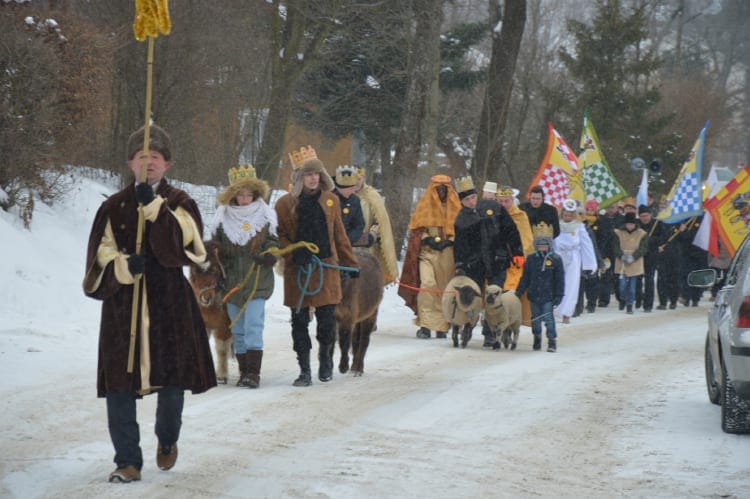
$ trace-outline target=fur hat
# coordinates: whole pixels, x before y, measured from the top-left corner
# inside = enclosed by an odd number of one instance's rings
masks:
[[[320,187],[322,191],[331,191],[334,187],[334,182],[322,163],[318,158],[316,152],[310,145],[290,154],[293,171],[291,176],[292,182],[291,192],[293,196],[297,197],[301,194],[304,184],[303,178],[305,173],[315,172],[320,174]]]
[[[642,214],[643,213],[651,213],[651,209],[646,205],[642,204],[638,206],[638,215]]]
[[[239,192],[244,189],[250,190],[253,194],[254,199],[262,198],[263,199],[267,198],[269,190],[269,186],[264,180],[257,178],[255,168],[251,165],[243,165],[237,168],[231,168],[228,172],[229,185],[217,198],[218,203],[224,205],[229,205]]]
[[[478,193],[475,187],[472,178],[469,176],[456,179],[456,190],[459,196],[459,199],[463,199],[467,196]]]
[[[626,212],[624,216],[624,223],[629,223],[636,224],[636,217],[635,213],[630,212]]]
[[[171,161],[171,140],[168,134],[160,127],[156,125],[149,125],[149,149],[158,152],[164,157],[165,161]],[[145,127],[141,127],[140,129],[132,133],[129,138],[127,144],[127,159],[132,160],[137,153],[143,149],[144,141]]]

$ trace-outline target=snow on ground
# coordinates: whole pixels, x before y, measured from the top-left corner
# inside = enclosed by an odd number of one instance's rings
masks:
[[[30,231],[11,215],[0,211],[0,238],[4,247],[0,265],[0,401],[0,497],[331,497],[750,497],[750,436],[725,435],[720,429],[719,408],[708,402],[703,374],[703,348],[708,302],[698,307],[628,316],[612,307],[573,319],[571,325],[559,325],[559,353],[531,352],[531,332],[523,327],[517,352],[483,350],[479,331],[466,349],[453,349],[448,340],[417,340],[411,314],[391,287],[387,289],[362,378],[336,373],[332,382],[303,389],[290,386],[298,373],[280,284],[267,305],[266,343],[261,385],[259,390],[236,389],[236,363],[230,363],[230,384],[186,399],[178,465],[170,472],[157,471],[154,460],[156,444],[153,429],[155,396],[139,401],[139,417],[145,461],[141,483],[109,484],[106,479],[113,466],[104,402],[96,397],[95,382],[99,304],[81,293],[86,240],[97,207],[113,187],[82,177],[71,180],[66,198],[52,207],[38,203]]]

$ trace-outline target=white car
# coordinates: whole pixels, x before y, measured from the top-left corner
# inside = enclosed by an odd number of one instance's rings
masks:
[[[705,371],[708,395],[711,402],[721,405],[722,430],[728,433],[750,433],[750,235],[747,235],[736,253],[727,271],[725,283],[718,293],[711,309],[708,314],[708,331],[705,346]],[[716,272],[712,269],[693,271],[688,277],[688,282],[691,286],[704,287],[711,287],[716,279]]]

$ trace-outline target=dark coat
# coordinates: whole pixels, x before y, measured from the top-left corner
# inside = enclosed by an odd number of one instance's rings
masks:
[[[529,301],[537,303],[551,302],[556,304],[560,303],[565,293],[565,274],[562,259],[559,255],[550,250],[545,255],[537,251],[525,258],[523,275],[516,291],[516,296],[521,296],[526,290]]]
[[[524,256],[519,232],[512,218],[500,204],[491,200],[479,200],[475,209],[463,206],[456,217],[455,226],[454,257],[456,270],[460,270],[473,279],[482,287],[485,279],[489,280],[509,267],[512,256]]]
[[[356,194],[352,194],[349,198],[343,197],[338,191],[334,191],[338,197],[341,208],[341,217],[347,236],[352,244],[356,243],[361,238],[364,231],[365,223],[360,199]]]
[[[613,240],[615,236],[612,224],[612,220],[608,217],[600,215],[590,224],[590,228],[593,232],[595,241],[602,259],[608,259],[610,264],[614,264],[615,258],[613,250]]]
[[[325,216],[325,228],[327,232],[328,250],[329,256],[320,259],[324,262],[333,265],[360,268],[353,253],[351,244],[346,234],[341,217],[341,211],[337,196],[327,191],[321,193],[317,201]],[[278,217],[279,248],[284,248],[297,241],[298,218],[297,207],[300,199],[289,193],[280,198],[275,205]],[[341,301],[342,296],[340,271],[326,266],[323,271],[323,286],[317,294],[305,296],[301,303],[301,308],[337,304]],[[284,256],[284,305],[296,308],[302,294],[297,282],[298,267],[294,262],[291,252]],[[307,289],[316,290],[320,283],[319,272],[312,273]]]
[[[259,254],[271,248],[278,248],[278,238],[270,234],[267,226],[244,245],[239,245],[231,242],[226,235],[222,227],[217,228],[216,233],[212,240],[218,243],[220,250],[219,257],[226,273],[225,287],[227,292],[231,290],[236,286],[241,285],[246,278],[254,261],[251,256]],[[273,294],[275,281],[273,266],[259,265],[259,272],[258,281],[255,285],[255,270],[248,281],[244,286],[229,297],[228,302],[239,307],[243,307],[250,297],[250,294],[254,292],[252,298],[268,299]]]
[[[553,206],[544,202],[537,208],[532,207],[530,202],[522,202],[519,207],[526,212],[529,219],[529,222],[533,230],[534,226],[539,225],[542,221],[553,227],[553,236],[557,237],[560,233],[559,217],[557,209]]]
[[[177,386],[199,394],[217,384],[206,330],[193,292],[182,268],[192,262],[183,246],[183,232],[174,213],[186,213],[195,221],[198,231],[193,238],[202,239],[202,222],[197,205],[185,192],[172,187],[163,179],[155,193],[165,199],[154,222],[146,221],[142,247],[147,257],[144,276],[139,282],[145,282],[149,321],[148,342],[150,362],[141,358],[141,335],[140,320],[136,333],[135,358],[133,372],[128,375],[127,368],[130,338],[132,304],[134,293],[134,284],[120,284],[114,274],[114,260],[105,261],[103,269],[97,257],[108,223],[113,231],[116,248],[124,255],[135,253],[138,215],[133,184],[109,197],[98,210],[89,236],[84,289],[87,296],[103,301],[99,340],[97,391],[99,397],[104,397],[108,391],[140,391],[144,387]],[[149,379],[141,383],[141,372],[149,372]],[[142,361],[149,371],[143,371]]]

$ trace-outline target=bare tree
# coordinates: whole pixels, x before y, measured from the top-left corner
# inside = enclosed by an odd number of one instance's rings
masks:
[[[394,236],[398,242],[405,236],[412,204],[412,182],[408,180],[416,178],[423,137],[422,126],[426,110],[426,102],[432,81],[436,76],[435,68],[438,63],[440,29],[443,18],[443,0],[415,0],[412,4],[415,25],[413,41],[409,51],[407,92],[401,121],[396,140],[395,153],[390,174],[385,176],[384,186],[391,212]]]
[[[493,26],[502,22],[502,27],[499,32],[493,28],[493,45],[486,92],[479,127],[476,150],[472,167],[474,177],[485,180],[489,174],[492,178],[499,178],[504,136],[516,64],[526,20],[526,0],[506,0],[502,17],[499,12],[500,5],[496,2],[490,2],[490,19]]]

